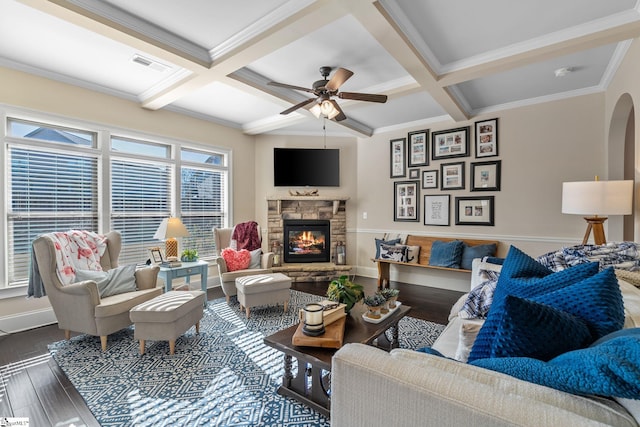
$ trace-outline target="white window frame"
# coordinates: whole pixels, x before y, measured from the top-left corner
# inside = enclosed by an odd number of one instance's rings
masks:
[[[10,168],[8,164],[8,145],[17,142],[27,147],[50,147],[51,143],[32,140],[23,140],[7,136],[7,120],[13,119],[97,133],[97,148],[81,147],[73,147],[83,151],[96,153],[98,160],[98,232],[102,233],[109,230],[111,219],[111,163],[110,140],[111,136],[171,146],[172,180],[171,215],[178,215],[180,206],[180,187],[182,163],[180,159],[180,147],[224,156],[224,165],[218,168],[226,173],[225,184],[223,188],[226,205],[223,211],[223,226],[228,227],[232,217],[232,153],[231,149],[190,141],[182,140],[91,122],[0,104],[0,135],[3,145],[0,155],[0,161],[4,167],[4,174],[0,174],[0,183],[5,189],[10,181]],[[0,217],[0,234],[5,244],[0,246],[0,299],[26,295],[26,283],[9,286],[8,279],[8,218],[10,191],[6,191]],[[158,159],[153,156],[147,156],[150,162]],[[185,162],[186,167],[192,166],[192,162]],[[123,157],[119,154],[113,157]]]

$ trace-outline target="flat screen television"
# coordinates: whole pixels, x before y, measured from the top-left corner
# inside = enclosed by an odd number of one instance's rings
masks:
[[[285,186],[292,187],[296,186],[325,187],[338,187],[340,184],[339,149],[313,149],[291,148],[274,148],[274,186]]]

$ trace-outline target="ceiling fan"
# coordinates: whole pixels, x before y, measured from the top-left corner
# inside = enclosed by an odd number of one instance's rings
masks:
[[[337,98],[383,103],[387,101],[387,95],[347,92],[339,92],[339,88],[354,74],[352,71],[342,68],[338,68],[330,80],[327,79],[332,69],[330,66],[322,66],[319,70],[324,79],[313,82],[311,89],[298,86],[275,82],[268,82],[269,85],[292,89],[312,93],[317,97],[305,100],[280,113],[285,115],[314,102],[316,103],[308,109],[318,118],[323,116],[335,121],[341,121],[347,118],[337,102],[332,97],[337,95]]]

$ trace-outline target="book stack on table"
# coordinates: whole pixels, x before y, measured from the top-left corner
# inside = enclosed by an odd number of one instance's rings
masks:
[[[323,320],[325,327],[325,333],[318,336],[308,336],[303,333],[304,321],[304,311],[300,309],[300,322],[292,338],[292,344],[299,346],[306,346],[332,348],[339,348],[343,345],[344,329],[346,321],[346,317],[345,304],[337,304],[332,301],[323,301],[319,302],[326,307],[333,307],[327,308],[323,311]]]

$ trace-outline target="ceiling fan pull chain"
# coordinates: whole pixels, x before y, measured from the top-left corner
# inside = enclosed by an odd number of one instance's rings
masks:
[[[323,126],[324,144],[324,148],[326,149],[326,116],[323,116]]]

